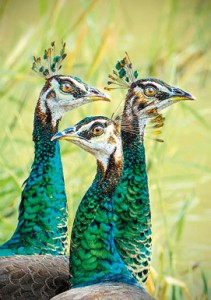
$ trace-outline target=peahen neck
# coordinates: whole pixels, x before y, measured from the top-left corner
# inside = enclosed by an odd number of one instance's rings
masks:
[[[12,255],[19,254],[23,255],[34,254],[45,254],[60,255],[65,254],[67,243],[67,203],[64,184],[63,173],[60,155],[60,147],[58,141],[51,141],[51,137],[58,131],[58,120],[55,124],[52,121],[50,111],[42,112],[39,100],[35,110],[33,138],[35,150],[35,155],[30,174],[25,183],[21,198],[21,202],[19,208],[18,224],[15,232],[10,240],[0,247],[0,255]]]
[[[127,114],[123,113],[123,123],[127,124],[128,130],[124,132],[125,128],[122,128],[122,137],[124,160],[123,172],[117,189],[114,195],[115,212],[117,215],[117,233],[115,239],[117,249],[128,268],[138,280],[145,282],[147,279],[151,257],[151,215],[149,198],[148,183],[146,168],[145,151],[143,142],[144,130],[146,123],[146,119],[143,118],[140,123],[139,119],[129,111],[126,103],[125,112],[127,109]]]
[[[114,221],[113,204],[112,196],[118,184],[122,168],[122,161],[115,161],[115,153],[113,153],[109,160],[107,170],[104,169],[103,164],[98,161],[97,173],[95,179],[83,198],[75,217],[71,239],[70,262],[71,286],[75,287],[80,286],[84,286],[102,282],[110,281],[113,282],[115,281],[124,282],[135,284],[135,280],[127,269],[116,249],[114,238],[116,231],[116,226]]]

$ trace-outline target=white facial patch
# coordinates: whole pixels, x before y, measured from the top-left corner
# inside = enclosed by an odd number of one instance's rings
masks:
[[[43,113],[46,114],[46,104],[45,106],[46,98],[47,94],[50,92],[51,88],[50,88],[42,94],[40,98],[40,108]]]
[[[119,138],[115,136],[114,132],[114,128],[112,124],[108,125],[110,126],[104,128],[104,133],[98,136],[93,136],[90,140],[86,140],[82,138],[79,142],[76,141],[77,144],[88,152],[95,156],[96,159],[100,161],[105,169],[106,169],[109,161],[109,159],[115,148],[117,148],[115,156],[117,160],[122,158],[121,142]],[[93,124],[97,123],[97,119],[87,124],[82,125],[77,132],[79,136],[81,134],[80,133],[85,131],[89,131]],[[109,142],[110,137],[113,137],[115,141],[114,143]],[[107,122],[101,119],[99,119],[100,123],[105,123]]]
[[[121,159],[122,155],[121,144],[121,140],[116,137],[114,133],[114,129],[112,124],[105,128],[105,132],[102,135],[94,137],[92,139],[94,145],[97,145],[96,149],[94,149],[94,153],[93,154],[95,155],[96,159],[100,161],[105,169],[107,169],[109,161],[109,158],[116,148],[115,158],[118,160]],[[108,142],[111,137],[115,139],[115,143]]]
[[[138,93],[141,91],[142,93],[143,89],[141,87],[137,86],[134,88],[134,90],[137,94]]]
[[[84,104],[84,98],[80,98],[76,99],[74,97],[71,93],[65,93],[61,91],[59,82],[55,79],[53,78],[51,81],[51,87],[48,91],[43,94],[43,100],[47,101],[48,106],[51,111],[52,116],[52,120],[54,124],[55,125],[60,118],[67,112]],[[86,91],[85,90],[84,86],[75,80],[71,78],[67,77],[62,77],[62,79],[73,82],[76,85],[82,90]],[[56,96],[56,98],[54,98],[46,99],[47,94],[51,89],[55,92]]]
[[[56,93],[57,100],[61,100],[68,101],[66,100],[70,101],[74,99],[74,97],[70,94],[72,93],[65,93],[60,90],[60,85],[58,81],[54,79],[51,81],[51,85],[53,89]]]

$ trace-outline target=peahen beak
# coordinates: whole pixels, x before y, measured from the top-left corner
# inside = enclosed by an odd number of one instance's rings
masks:
[[[71,128],[68,128],[60,132],[59,132],[52,137],[51,140],[52,141],[56,140],[60,140],[64,139],[65,140],[72,140],[77,139],[77,136],[75,132],[75,128],[73,127],[69,127]]]
[[[96,89],[92,87],[91,87],[88,92],[86,96],[86,98],[92,101],[98,101],[96,100],[106,101],[110,102],[111,100],[111,99],[107,94],[103,93],[97,89]]]
[[[171,100],[175,101],[190,100],[195,100],[196,98],[190,94],[178,88],[172,88],[172,94],[170,98]]]

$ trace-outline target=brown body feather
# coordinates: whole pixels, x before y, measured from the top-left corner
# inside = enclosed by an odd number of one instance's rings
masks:
[[[64,256],[38,255],[31,255],[29,256],[22,256],[0,257],[0,300],[46,300],[50,299],[56,295],[69,289],[69,261],[68,257]]]
[[[129,284],[113,282],[114,283],[108,282],[110,283],[103,283],[79,288],[75,288],[68,291],[60,295],[53,297],[52,300],[153,300],[154,298],[150,296],[147,292],[135,286],[129,285]]]

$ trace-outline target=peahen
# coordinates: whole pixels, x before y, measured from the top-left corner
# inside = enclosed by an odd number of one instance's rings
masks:
[[[101,117],[87,117],[74,126],[56,134],[52,140],[64,139],[73,143],[95,156],[97,163],[97,172],[94,180],[91,186],[86,193],[81,202],[77,211],[73,226],[70,249],[70,286],[74,289],[57,296],[52,299],[117,299],[121,293],[122,299],[152,299],[138,283],[127,268],[117,251],[114,240],[116,225],[114,220],[113,201],[112,196],[118,184],[121,175],[123,155],[118,123],[107,118]],[[127,297],[129,289],[131,293],[130,298]]]
[[[126,52],[124,59],[118,62],[115,71],[113,71],[113,75],[109,75],[110,80],[108,84],[114,84],[118,85],[122,88],[128,89],[122,118],[121,129],[121,134],[123,146],[124,160],[123,172],[119,183],[114,195],[114,203],[116,215],[117,232],[115,237],[115,241],[117,249],[128,268],[139,281],[146,282],[148,274],[151,257],[151,247],[152,241],[151,234],[151,217],[149,196],[144,144],[143,142],[145,125],[151,113],[158,115],[152,121],[155,133],[159,133],[159,127],[162,126],[163,120],[162,116],[157,113],[166,107],[182,100],[194,100],[193,96],[178,88],[171,86],[160,80],[151,78],[137,80],[138,72],[133,70],[129,57]],[[142,115],[146,108],[150,112],[144,116]],[[113,88],[106,87],[107,91]]]
[[[67,236],[67,204],[60,153],[59,141],[51,141],[52,136],[58,132],[58,125],[64,113],[86,103],[97,100],[110,100],[105,94],[83,82],[78,78],[70,76],[58,75],[60,69],[62,60],[66,57],[64,43],[59,56],[54,56],[54,43],[52,43],[52,47],[45,51],[43,62],[40,58],[34,58],[33,69],[45,78],[45,84],[41,92],[35,109],[33,139],[35,147],[35,156],[31,171],[22,193],[19,211],[18,225],[11,239],[0,247],[0,299],[13,299],[8,297],[16,297],[15,299],[29,299],[26,292],[26,298],[24,298],[24,292],[29,290],[31,285],[31,290],[30,299],[47,299],[55,294],[53,277],[58,278],[58,270],[55,269],[55,274],[53,275],[52,265],[57,262],[59,268],[59,261],[67,266],[63,273],[65,282],[68,275],[68,263],[65,257],[56,259],[53,256],[66,254]],[[51,274],[48,278],[48,272],[42,272],[36,273],[35,265],[39,262],[45,263],[45,270],[49,269]],[[39,254],[40,256],[32,256],[23,262],[23,258],[18,254],[25,255]],[[32,275],[32,280],[24,280],[26,272],[30,272],[28,278]],[[49,255],[46,260],[44,254],[52,254],[52,260]],[[46,298],[47,291],[52,285],[52,289]],[[19,280],[22,285],[12,284],[18,282]],[[39,285],[34,284],[34,281],[39,281]],[[7,256],[14,256],[12,259]]]
[[[35,156],[31,171],[29,176],[25,182],[25,186],[22,193],[19,211],[18,225],[11,239],[0,247],[0,256],[36,254],[46,254],[61,255],[66,253],[67,237],[67,203],[65,191],[59,144],[57,141],[52,142],[51,138],[58,130],[58,125],[64,113],[91,101],[96,100],[108,100],[107,96],[96,89],[88,85],[75,77],[60,75],[57,74],[61,66],[61,62],[65,57],[65,44],[63,44],[60,55],[55,56],[52,63],[50,58],[54,51],[54,42],[51,49],[45,50],[44,58],[51,66],[46,68],[41,64],[41,58],[34,59],[33,69],[45,77],[45,84],[41,92],[35,109],[34,122],[33,138],[35,150]]]

